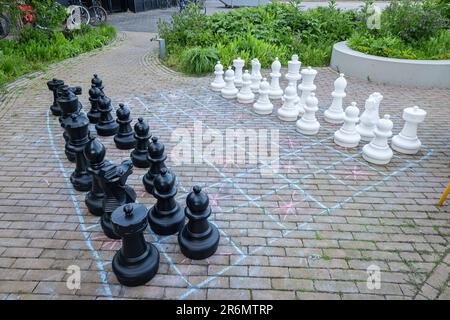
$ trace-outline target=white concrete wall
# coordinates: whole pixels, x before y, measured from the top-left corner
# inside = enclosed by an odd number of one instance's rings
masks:
[[[330,66],[335,70],[358,78],[380,83],[408,86],[413,86],[429,88],[433,87],[444,88],[450,88],[450,60],[421,60],[399,59],[387,58],[369,55],[350,49],[345,42],[340,42],[335,44],[333,48],[331,62]]]

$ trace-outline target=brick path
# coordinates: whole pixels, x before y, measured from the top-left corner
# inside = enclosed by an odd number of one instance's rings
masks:
[[[223,99],[208,89],[209,78],[186,78],[159,65],[154,52],[156,44],[149,42],[152,34],[126,33],[107,48],[53,65],[46,73],[22,79],[11,85],[0,106],[2,124],[0,154],[0,299],[85,298],[249,299],[449,299],[449,201],[442,208],[434,205],[448,181],[449,165],[449,91],[445,90],[426,90],[379,85],[350,78],[345,105],[354,100],[360,107],[371,92],[378,91],[383,94],[382,113],[390,113],[394,121],[394,134],[402,127],[401,108],[416,104],[429,111],[426,121],[419,129],[424,147],[417,156],[404,156],[397,154],[388,166],[371,166],[363,160],[359,149],[344,149],[333,145],[332,136],[337,127],[325,123],[322,116],[325,106],[330,103],[332,87],[336,74],[328,68],[319,68],[316,84],[321,107],[318,114],[322,127],[319,135],[309,138],[295,132],[293,124],[281,122],[273,115],[264,117],[253,114],[249,108]],[[263,176],[255,165],[213,165],[205,164],[175,165],[170,157],[167,163],[179,176],[179,201],[184,204],[186,192],[196,183],[206,187],[214,212],[212,221],[219,226],[222,236],[218,252],[206,261],[191,261],[181,254],[175,237],[148,236],[162,253],[159,274],[145,286],[130,288],[120,286],[111,271],[110,260],[120,244],[104,238],[97,220],[86,211],[83,194],[72,190],[67,178],[74,166],[65,159],[61,131],[57,119],[46,114],[52,98],[44,83],[55,76],[73,85],[82,85],[86,93],[93,72],[104,78],[105,91],[115,104],[125,102],[131,106],[133,117],[143,116],[149,120],[152,132],[164,141],[169,154],[176,142],[169,139],[174,128],[192,128],[195,121],[202,121],[202,127],[223,130],[227,128],[278,129],[280,138],[280,172],[273,176]],[[143,190],[141,179],[146,170],[136,168],[130,182],[137,192],[140,201],[150,207],[155,200]],[[70,264],[81,267],[81,287],[77,291],[66,288],[67,268]],[[381,271],[381,289],[367,289],[368,265],[377,265]],[[107,158],[117,161],[128,157],[129,152],[116,150],[111,137],[102,139],[108,149]],[[83,94],[81,102],[88,109],[87,95]]]

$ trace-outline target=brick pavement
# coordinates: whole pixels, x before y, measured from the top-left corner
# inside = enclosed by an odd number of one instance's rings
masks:
[[[316,82],[322,128],[317,136],[307,137],[297,133],[292,123],[281,122],[273,115],[264,117],[253,114],[249,108],[223,99],[208,89],[210,77],[192,78],[182,76],[162,66],[155,55],[156,44],[149,41],[151,34],[137,33],[121,33],[117,41],[109,47],[53,65],[47,71],[20,80],[11,85],[0,106],[0,116],[2,123],[0,156],[0,297],[6,299],[103,299],[107,298],[230,299],[449,299],[449,201],[442,208],[434,205],[448,181],[449,157],[449,91],[441,89],[429,90],[386,86],[350,78],[345,105],[354,100],[360,107],[371,92],[378,91],[383,94],[382,113],[390,113],[394,122],[394,134],[401,130],[401,108],[416,104],[428,110],[428,117],[419,130],[424,147],[417,156],[404,156],[397,154],[388,166],[371,166],[363,160],[359,149],[342,149],[332,143],[332,134],[337,127],[324,123],[322,113],[330,101],[335,72],[327,68],[319,68]],[[110,260],[120,244],[104,237],[97,220],[86,211],[83,194],[73,191],[67,179],[74,167],[64,157],[62,135],[57,119],[46,114],[52,98],[44,83],[55,76],[86,89],[94,71],[104,79],[105,91],[115,104],[124,102],[131,106],[133,117],[143,116],[150,121],[151,131],[165,143],[169,155],[176,143],[170,136],[175,128],[185,128],[190,133],[195,121],[202,121],[203,129],[252,128],[279,129],[280,171],[273,176],[261,175],[260,166],[204,163],[176,165],[170,155],[167,164],[177,172],[179,180],[179,201],[184,203],[186,192],[197,182],[207,188],[214,211],[212,220],[223,232],[218,253],[206,261],[191,261],[181,254],[175,237],[159,237],[147,234],[162,252],[159,274],[145,286],[130,288],[120,286],[111,271]],[[141,182],[145,169],[135,169],[130,181],[142,203],[151,206],[155,200],[145,192]],[[377,265],[381,271],[381,289],[371,291],[366,285],[368,265]],[[81,267],[81,288],[69,291],[66,284],[70,264]],[[111,138],[101,138],[108,148],[107,158],[117,161],[128,157],[129,152],[115,149]],[[83,94],[81,102],[88,109],[87,95]]]

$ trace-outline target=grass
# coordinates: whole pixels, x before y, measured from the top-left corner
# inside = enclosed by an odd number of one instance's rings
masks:
[[[44,70],[48,65],[101,47],[111,42],[116,37],[116,30],[112,26],[104,24],[97,28],[85,27],[79,30],[68,33],[59,32],[47,33],[43,31],[30,29],[23,30],[22,34],[18,40],[0,40],[0,87],[1,87],[27,73]]]

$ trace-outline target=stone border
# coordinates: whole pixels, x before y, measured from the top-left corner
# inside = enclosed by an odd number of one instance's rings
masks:
[[[333,48],[330,67],[349,76],[385,84],[390,84],[406,86],[432,88],[430,87],[445,88],[450,88],[450,60],[417,60],[388,58],[365,54],[351,49],[347,45],[345,41],[334,44]]]

